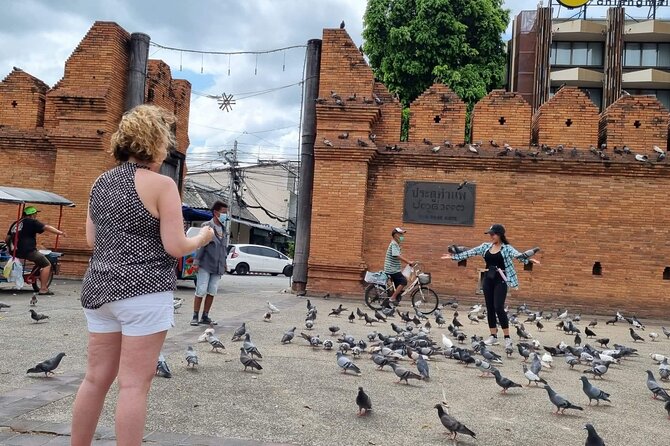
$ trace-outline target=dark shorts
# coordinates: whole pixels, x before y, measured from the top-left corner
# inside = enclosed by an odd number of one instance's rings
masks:
[[[396,287],[400,286],[400,285],[404,286],[408,284],[406,277],[400,272],[395,272],[397,273],[388,274],[387,272],[388,275],[391,279]]]
[[[31,261],[41,268],[44,268],[51,265],[50,261],[49,261],[45,255],[41,253],[37,250],[34,250],[24,256],[24,259]]]

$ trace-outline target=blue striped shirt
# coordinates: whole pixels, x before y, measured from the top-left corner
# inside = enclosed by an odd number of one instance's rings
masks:
[[[514,258],[518,260],[522,263],[526,264],[530,262],[527,258],[517,259],[517,258],[521,253],[509,244],[503,244],[500,251],[503,257],[505,266],[505,274],[507,277],[507,283],[510,287],[515,288],[519,286],[517,273],[513,263]],[[452,255],[452,259],[455,261],[461,261],[471,257],[479,255],[483,257],[487,251],[491,248],[492,243],[487,242],[462,253]]]
[[[398,242],[394,240],[392,240],[389,245],[386,254],[384,266],[384,272],[388,274],[392,274],[397,273],[402,271],[402,266],[399,257],[401,254],[401,248]]]

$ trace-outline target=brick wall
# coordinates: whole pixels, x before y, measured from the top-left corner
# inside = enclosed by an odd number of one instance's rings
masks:
[[[385,105],[335,106],[331,101],[317,106],[317,131],[308,288],[311,292],[352,295],[362,300],[364,270],[381,270],[392,227],[401,225],[409,230],[404,248],[408,257],[422,261],[433,278],[433,286],[441,295],[474,298],[482,259],[470,259],[465,268],[439,258],[451,243],[475,246],[488,238],[483,233],[494,221],[506,225],[511,243],[520,250],[540,245],[542,265],[526,272],[519,263],[520,290],[511,291],[511,304],[538,303],[546,308],[567,307],[589,311],[635,310],[638,314],[662,316],[670,303],[670,281],[662,279],[664,267],[670,266],[670,245],[665,222],[670,221],[670,202],[665,198],[670,184],[670,166],[667,161],[650,164],[638,163],[631,154],[603,161],[591,153],[588,146],[597,144],[599,120],[609,131],[607,138],[613,138],[622,121],[613,108],[602,120],[589,98],[575,88],[565,87],[531,119],[528,105],[513,93],[493,92],[476,105],[472,136],[485,142],[476,155],[464,147],[444,148],[434,154],[422,139],[427,138],[437,145],[464,132],[448,133],[450,128],[464,128],[465,110],[459,106],[443,111],[441,94],[448,94],[450,105],[459,103],[445,86],[437,85],[412,105],[412,127],[409,143],[391,139],[396,132],[385,118]],[[405,181],[459,183],[465,178],[476,187],[475,222],[473,227],[412,224],[403,222],[403,198]],[[350,46],[343,43],[347,31],[325,30],[323,43],[321,92],[353,90],[342,80],[352,78],[338,51],[350,52]],[[666,121],[654,104],[643,101],[626,110],[645,123],[658,118]],[[566,145],[564,152],[548,153],[529,146],[530,131],[535,129],[539,144]],[[497,156],[500,149],[487,144],[489,139],[509,143],[519,150],[518,155]],[[358,145],[373,128],[378,134],[377,144]],[[440,122],[450,122],[443,130],[426,119],[440,112]],[[601,262],[602,276],[592,275],[594,262]],[[361,65],[355,65],[356,79],[363,77]],[[351,132],[348,139],[337,138],[342,131]],[[502,116],[506,117],[505,126],[495,122]],[[333,147],[325,146],[323,139],[331,140]],[[625,114],[626,123],[634,118]]]
[[[655,145],[666,150],[668,138],[668,110],[653,96],[634,96],[628,95],[621,97],[603,112],[600,117],[600,143],[606,143],[610,150],[616,147],[620,148],[626,145],[635,151],[651,155],[653,151],[652,147]]]
[[[62,226],[68,236],[60,241],[59,249],[65,253],[62,270],[63,275],[81,276],[85,270],[90,253],[85,240],[85,224],[88,196],[92,184],[100,174],[114,165],[114,160],[108,150],[112,133],[116,130],[124,109],[127,77],[129,33],[113,22],[96,22],[65,63],[63,78],[50,89],[36,78],[16,69],[0,83],[0,102],[4,105],[9,99],[16,100],[21,113],[13,115],[0,111],[0,156],[13,167],[4,177],[4,185],[50,190],[75,202],[76,207],[63,210]],[[149,83],[160,75],[166,78],[166,86],[157,87],[158,95],[156,103],[176,113],[179,119],[176,131],[180,149],[184,154],[188,144],[188,122],[190,87],[189,82],[171,79],[169,67],[160,61],[150,61]],[[58,209],[41,205],[40,219],[53,225],[58,223]],[[16,208],[4,204],[0,209],[0,223],[8,225],[16,218]],[[54,237],[44,234],[39,240],[44,246],[53,247]]]
[[[582,90],[576,87],[567,86],[562,88],[548,101],[540,107],[533,118],[533,139],[539,144],[545,144],[552,147],[560,144],[569,147],[587,148],[597,145],[598,139],[599,117],[598,109]]]
[[[463,143],[465,136],[466,105],[448,86],[441,84],[435,84],[430,87],[410,105],[410,119],[409,142],[422,143],[426,139],[434,145],[444,144],[445,140],[453,144]]]
[[[488,142],[495,137],[495,142],[501,146],[506,143],[514,147],[527,147],[530,142],[530,135],[532,108],[523,98],[520,94],[501,90],[494,90],[482,99],[475,105],[472,116],[472,141]]]

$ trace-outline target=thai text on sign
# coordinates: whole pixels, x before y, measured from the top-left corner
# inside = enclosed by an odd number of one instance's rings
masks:
[[[418,223],[429,224],[474,226],[475,193],[475,184],[466,184],[461,186],[451,183],[421,182],[407,181],[405,185],[405,189],[403,209],[403,221],[407,223]]]

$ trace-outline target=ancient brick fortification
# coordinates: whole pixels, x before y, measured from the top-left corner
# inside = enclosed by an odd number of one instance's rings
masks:
[[[323,36],[320,96],[329,100],[317,106],[317,130],[308,289],[313,292],[327,292],[362,297],[364,270],[381,270],[392,227],[401,225],[409,230],[404,249],[408,256],[422,261],[432,274],[433,286],[440,294],[474,298],[482,259],[470,259],[465,268],[439,258],[454,241],[471,247],[488,239],[483,233],[494,221],[506,224],[511,242],[520,250],[541,245],[541,266],[527,272],[519,265],[520,289],[511,292],[511,303],[540,302],[549,308],[568,306],[589,311],[618,308],[645,314],[663,315],[669,306],[670,280],[663,280],[664,269],[670,266],[670,244],[668,240],[670,169],[667,161],[646,164],[635,161],[632,155],[612,153],[613,146],[626,144],[655,161],[652,143],[666,149],[668,113],[647,98],[622,98],[601,115],[581,91],[565,87],[532,118],[529,106],[515,94],[494,91],[474,107],[473,140],[484,142],[476,155],[464,147],[441,148],[437,154],[430,149],[448,139],[453,144],[463,140],[465,115],[447,86],[435,85],[412,104],[410,142],[399,143],[399,105],[387,94],[383,105],[365,103],[360,99],[385,90],[372,76],[345,30],[326,29]],[[476,186],[475,226],[451,226],[403,223],[403,201],[405,181],[460,183],[464,178]],[[499,156],[501,149],[488,144],[491,139],[520,149],[520,155]],[[608,144],[606,161],[589,149],[599,143],[599,134]],[[330,99],[331,90],[346,100],[343,108]],[[544,151],[530,144],[533,131],[538,143],[550,146]],[[597,261],[602,266],[602,275],[592,274]],[[370,132],[377,132],[376,142],[369,140]],[[324,139],[331,140],[333,148],[323,144]],[[350,133],[347,139],[337,138],[344,132]],[[355,91],[357,100],[346,101]],[[561,144],[564,151],[551,152]],[[528,153],[539,152],[535,158]]]
[[[115,131],[124,109],[127,78],[129,33],[115,23],[96,22],[66,62],[63,78],[51,88],[36,78],[16,68],[0,83],[0,156],[5,166],[2,185],[43,189],[65,196],[76,204],[76,209],[64,209],[62,226],[69,237],[60,240],[60,248],[66,255],[63,259],[62,274],[77,276],[83,274],[90,252],[86,245],[84,232],[88,195],[93,181],[114,163],[108,151],[111,134]],[[151,60],[148,66],[146,101],[155,103],[176,113],[179,119],[176,131],[180,152],[184,153],[188,145],[188,127],[190,84],[184,80],[173,80],[168,66],[161,61]],[[2,205],[0,209],[0,228],[8,227],[16,216],[16,206]],[[41,206],[40,220],[56,225],[59,209]],[[38,241],[48,247],[53,246],[56,237],[44,234]]]

